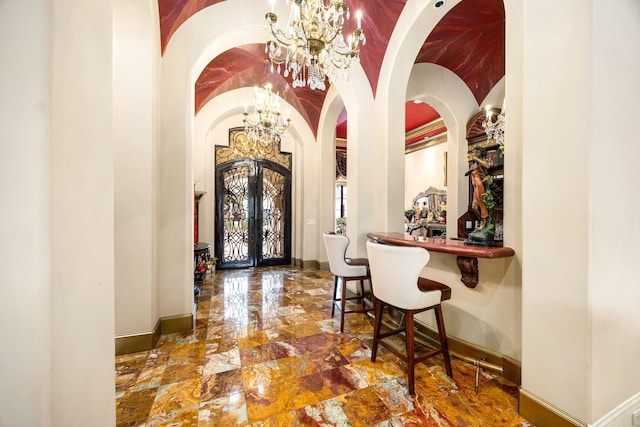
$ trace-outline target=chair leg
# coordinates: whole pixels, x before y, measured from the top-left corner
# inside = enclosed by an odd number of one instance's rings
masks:
[[[381,328],[382,316],[384,304],[381,300],[376,300],[374,303],[375,316],[374,321],[374,331],[372,348],[371,359],[372,362],[375,362],[376,358],[377,351],[380,332]]]
[[[337,294],[338,276],[334,276],[334,285],[332,303],[332,307],[331,316],[333,319],[335,308],[335,306]]]
[[[449,351],[448,348],[448,342],[445,329],[444,321],[442,313],[441,306],[437,305],[434,309],[435,309],[436,321],[439,333],[441,347],[447,374],[450,378],[453,378],[452,374],[452,370]]]
[[[341,305],[341,312],[340,333],[344,332],[344,323],[346,306],[347,288],[344,278],[343,276],[341,279],[341,285],[342,291],[341,293],[342,297],[340,307]]]
[[[412,311],[407,311],[405,319],[406,332],[405,330],[406,338],[407,364],[408,380],[408,390],[410,395],[415,395],[415,389],[414,368],[415,364],[414,335],[414,320]]]
[[[360,293],[361,291],[360,297],[362,308],[365,309],[365,299],[364,294],[365,296],[364,289],[364,280],[360,280]]]

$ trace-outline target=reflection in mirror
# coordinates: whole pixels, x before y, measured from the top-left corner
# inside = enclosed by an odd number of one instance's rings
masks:
[[[413,200],[413,209],[414,213],[413,220],[407,225],[407,231],[410,235],[415,233],[420,236],[434,237],[435,236],[445,236],[446,232],[447,198],[447,191],[433,187],[429,187],[428,189],[418,194]]]
[[[413,206],[416,212],[416,217],[422,218],[431,216],[435,220],[441,222],[440,218],[446,218],[447,191],[435,188],[436,187],[430,187],[426,190],[418,194],[413,201]]]

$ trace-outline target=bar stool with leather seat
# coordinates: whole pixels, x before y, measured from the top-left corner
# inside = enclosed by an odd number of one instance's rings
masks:
[[[328,258],[330,270],[334,276],[334,285],[331,315],[333,318],[336,306],[340,312],[340,332],[344,332],[344,324],[345,314],[352,313],[361,313],[373,311],[373,303],[365,298],[364,280],[370,280],[368,260],[365,258],[346,258],[346,251],[349,244],[349,240],[347,236],[338,234],[331,232],[324,232],[323,237]],[[347,281],[360,281],[360,294],[356,296],[347,297]],[[348,300],[358,300],[361,304],[362,308],[347,309],[346,305]],[[341,283],[341,298],[337,297],[338,283]]]
[[[446,285],[419,276],[424,266],[429,262],[430,254],[424,248],[387,245],[369,241],[366,246],[370,267],[371,289],[376,302],[375,313],[374,338],[372,348],[371,362],[375,362],[378,345],[383,346],[407,363],[408,381],[408,388],[411,395],[415,394],[414,365],[438,354],[443,355],[447,375],[452,378],[452,371],[448,346],[441,306],[441,302],[451,298],[451,289]],[[431,350],[419,356],[415,356],[414,314],[434,309],[441,347]],[[382,314],[386,304],[404,312],[404,324],[397,329],[383,333],[381,331]],[[383,339],[402,332],[406,332],[406,355],[383,340]]]

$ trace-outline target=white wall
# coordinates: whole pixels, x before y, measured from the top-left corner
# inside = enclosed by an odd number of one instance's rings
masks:
[[[495,353],[507,356],[517,361],[521,360],[521,316],[520,308],[521,288],[511,280],[508,272],[513,262],[513,258],[487,259],[478,259],[479,273],[479,282],[476,288],[468,288],[460,280],[461,274],[456,264],[456,255],[431,252],[431,259],[421,275],[446,284],[452,289],[452,298],[443,305],[447,335],[489,350]],[[416,318],[435,329],[432,313],[425,313]]]
[[[634,265],[637,252],[632,237],[640,231],[637,221],[638,199],[630,196],[637,193],[632,169],[635,164],[635,126],[633,122],[640,112],[637,104],[639,59],[628,52],[638,51],[640,10],[637,2],[625,0],[605,5],[577,0],[559,3],[551,1],[526,2],[524,10],[523,170],[523,297],[523,391],[586,423],[593,422],[635,395],[637,401],[640,379],[633,367],[640,356],[639,323],[636,306],[640,298]],[[553,207],[553,221],[541,227],[541,218],[546,218],[549,206]],[[550,113],[549,106],[558,106],[555,113]]]
[[[581,0],[572,0],[561,3],[546,1],[526,2],[524,10],[524,23],[523,154],[523,252],[523,390],[540,397],[580,420],[587,421],[589,396],[587,378],[589,364],[590,332],[587,301],[589,277],[588,251],[589,243],[588,168],[590,59],[589,54],[591,8]],[[549,114],[549,105],[562,105],[557,114]],[[552,6],[554,14],[547,13]]]
[[[157,8],[151,8],[151,2],[141,0],[135,1],[117,0],[114,9],[114,141],[115,236],[116,336],[151,333],[158,319],[155,300],[154,259],[154,228],[155,222],[153,188],[154,181],[153,166],[157,122],[154,105],[157,89],[157,70],[160,50],[157,23]]]
[[[0,55],[3,59],[0,75],[0,128],[2,142],[0,146],[0,268],[3,272],[0,281],[0,322],[3,326],[0,335],[3,342],[0,364],[0,426],[51,426],[52,412],[52,338],[50,325],[52,320],[51,233],[50,173],[51,167],[49,160],[51,99],[51,26],[49,16],[49,1],[42,0],[35,2],[4,2],[0,4]]]
[[[372,89],[362,68],[358,66],[353,68],[348,82],[342,81],[335,82],[345,106],[349,119],[347,132],[349,136],[347,162],[347,183],[348,187],[347,210],[347,235],[351,241],[347,251],[349,257],[366,257],[366,249],[367,233],[376,227],[373,211],[378,211],[373,206],[382,206],[377,198],[380,194],[379,189],[382,184],[383,175],[375,160],[375,150],[371,148],[381,142],[376,140],[378,127],[371,125],[371,119],[381,112],[375,104]],[[334,147],[336,119],[321,123],[322,131],[318,142]],[[322,180],[322,184],[335,188],[335,167],[331,173],[331,179],[327,176]],[[334,216],[334,204],[332,200],[331,207],[323,206],[327,213],[331,210],[331,216]],[[335,162],[335,155],[332,155],[331,165]],[[349,221],[349,217],[356,219],[358,221]],[[312,157],[309,161],[315,161]]]
[[[590,222],[588,231],[591,236],[589,260],[590,260],[589,305],[591,312],[592,344],[592,371],[590,379],[591,399],[590,420],[597,419],[630,397],[635,398],[635,409],[640,408],[640,372],[633,368],[640,359],[640,319],[638,305],[640,298],[640,284],[635,267],[639,252],[632,236],[640,235],[638,187],[636,174],[638,143],[636,120],[640,114],[638,99],[640,92],[640,56],[630,53],[640,51],[640,2],[632,0],[620,0],[606,3],[592,1],[594,19],[592,32],[591,131],[589,142],[589,196]]]
[[[114,288],[112,95],[111,84],[112,11],[110,3],[91,1],[81,4],[64,0],[55,2],[3,2],[0,7],[3,65],[1,71],[3,144],[1,159],[2,212],[0,248],[3,276],[0,293],[3,351],[0,364],[2,378],[0,424],[10,426],[111,426],[115,424],[114,391]]]
[[[499,104],[501,99],[503,110],[506,114],[505,131],[504,170],[505,178],[503,191],[504,195],[503,215],[504,223],[504,245],[514,249],[515,255],[508,260],[504,276],[504,283],[508,283],[508,289],[516,295],[504,302],[509,305],[507,309],[511,315],[504,318],[503,322],[510,327],[515,328],[517,341],[513,344],[519,348],[519,355],[518,360],[522,360],[522,270],[521,265],[524,254],[522,244],[522,104],[522,81],[523,77],[522,68],[523,64],[522,55],[522,12],[523,6],[521,0],[506,0],[504,3],[506,19],[506,25],[505,63],[506,75],[497,86],[501,86],[503,90],[501,94],[491,92],[487,97],[482,105],[490,102],[494,105]]]
[[[53,315],[50,323],[54,345],[52,356],[52,426],[111,426],[115,424],[114,391],[114,195],[112,59],[112,42],[113,8],[111,2],[91,1],[79,3],[69,0],[52,2],[52,100],[50,161],[51,165],[51,232],[52,303]]]
[[[320,149],[320,160],[319,171],[322,181],[320,186],[319,197],[321,209],[318,220],[320,225],[317,230],[321,233],[334,230],[336,225],[335,218],[335,205],[336,191],[335,186],[336,180],[335,176],[336,166],[335,140],[336,130],[335,124],[340,113],[344,109],[344,104],[335,86],[331,86],[327,92],[320,118],[320,123],[326,123],[327,126],[319,129],[318,139],[322,141]],[[318,250],[318,260],[325,263],[328,262],[323,239],[319,237],[317,244],[321,246]],[[349,256],[354,256],[357,252],[350,252]],[[333,138],[334,144],[329,143]],[[334,123],[333,127],[328,126],[332,123]]]
[[[430,147],[410,153],[405,155],[405,198],[404,208],[406,209],[412,206],[413,200],[417,195],[432,186],[443,190],[447,189],[444,182],[444,154],[446,151],[446,144],[442,143]]]

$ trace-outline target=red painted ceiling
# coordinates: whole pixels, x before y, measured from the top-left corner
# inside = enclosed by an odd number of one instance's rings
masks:
[[[412,101],[407,101],[405,105],[405,132],[409,132],[435,120],[440,117],[439,113],[429,105],[425,103],[415,103]],[[336,138],[347,139],[347,114],[346,109],[343,109],[337,120],[336,131]],[[407,141],[408,144],[411,141]]]
[[[158,0],[160,24],[161,47],[163,55],[170,38],[173,34],[186,20],[199,11],[207,7],[221,2],[226,0]]]
[[[504,0],[464,0],[448,12],[428,36],[416,58],[415,63],[434,63],[446,67],[455,73],[466,83],[479,104],[505,73]],[[241,87],[261,85],[268,74],[274,89],[304,117],[313,131],[317,133],[320,112],[326,93],[305,88],[292,89],[290,81],[275,73],[271,73],[265,64],[264,44],[255,44],[235,47],[212,59],[198,78],[195,89],[195,104],[196,112],[209,100],[224,92]],[[351,20],[345,24],[345,34],[350,34],[355,26],[355,11],[359,9],[363,12],[362,24],[368,41],[361,51],[360,60],[375,95],[380,68],[391,33],[407,0],[349,0],[348,4],[352,12]],[[195,13],[204,8],[226,0],[158,0],[160,17],[162,52],[177,28]],[[427,111],[425,105],[408,102],[407,107],[407,132],[433,120],[433,110]],[[337,132],[339,136],[346,132],[346,119],[338,121]],[[269,4],[264,1],[265,13]]]
[[[503,0],[464,0],[457,5],[441,20],[428,37],[416,59],[415,63],[434,63],[449,69],[458,75],[467,85],[475,97],[477,102],[481,102],[505,73],[505,21]]]

